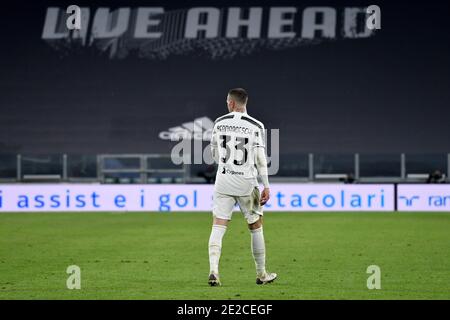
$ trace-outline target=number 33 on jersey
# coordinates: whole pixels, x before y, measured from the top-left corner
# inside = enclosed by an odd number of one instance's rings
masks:
[[[215,190],[223,194],[238,196],[248,195],[252,192],[253,188],[258,186],[257,178],[258,174],[255,164],[255,148],[260,147],[264,148],[265,144],[264,133],[265,135],[264,125],[259,121],[245,113],[236,112],[232,112],[228,114],[218,118],[215,122],[211,140],[211,146],[214,158],[218,163],[218,169],[216,177]]]

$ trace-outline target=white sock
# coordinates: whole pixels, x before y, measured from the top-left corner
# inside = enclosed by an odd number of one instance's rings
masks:
[[[257,275],[261,275],[265,273],[266,272],[265,267],[265,244],[263,232],[263,228],[261,227],[259,228],[254,230],[250,230],[251,232],[251,245],[252,253],[255,263]]]
[[[209,254],[210,268],[210,272],[217,274],[219,273],[218,269],[221,252],[222,244],[222,239],[226,231],[227,227],[222,225],[213,225],[211,233],[209,240]]]

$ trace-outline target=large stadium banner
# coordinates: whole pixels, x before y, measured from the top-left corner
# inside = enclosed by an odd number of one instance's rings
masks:
[[[397,190],[397,207],[398,211],[443,211],[450,212],[450,185],[438,184],[429,185],[417,184],[398,185]]]
[[[0,185],[0,212],[63,212],[67,211],[80,212],[103,211],[110,212],[141,211],[157,211],[161,212],[180,211],[212,211],[214,185],[112,185],[90,184],[46,184],[44,185]],[[394,185],[354,185],[332,184],[271,184],[271,198],[265,207],[265,211],[394,211]]]
[[[450,126],[436,126],[433,117],[448,118],[450,98],[445,88],[450,87],[449,48],[441,44],[448,38],[448,2],[434,0],[415,5],[407,1],[364,1],[360,0],[304,1],[187,1],[176,0],[154,1],[64,1],[9,1],[2,5],[2,36],[0,87],[0,153],[33,154],[169,153],[173,146],[172,136],[182,134],[192,140],[208,141],[213,120],[227,112],[226,96],[229,89],[243,86],[249,93],[248,113],[264,123],[266,129],[280,129],[280,155],[311,153],[400,153],[446,153],[449,149]],[[79,11],[70,8],[74,4],[79,5]],[[411,126],[421,127],[411,133]],[[79,12],[79,28],[75,12]],[[201,118],[204,126],[196,125]]]
[[[377,6],[341,6],[335,7],[314,5],[298,7],[293,3],[289,6],[262,6],[240,7],[235,6],[223,7],[213,5],[171,9],[162,6],[106,7],[75,7],[71,15],[71,8],[57,7],[47,7],[42,34],[42,39],[56,50],[68,53],[89,48],[106,53],[110,59],[125,59],[131,54],[141,59],[166,59],[173,55],[181,55],[195,52],[204,54],[211,59],[227,59],[240,55],[250,55],[262,49],[279,50],[320,43],[326,41],[361,39],[373,36],[376,29],[380,29],[379,16],[381,9]],[[69,29],[66,25],[79,16],[79,25]]]

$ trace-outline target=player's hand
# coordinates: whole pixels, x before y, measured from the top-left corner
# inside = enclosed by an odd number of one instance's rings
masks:
[[[260,203],[261,206],[265,205],[270,198],[270,189],[268,188],[264,188],[261,194]]]

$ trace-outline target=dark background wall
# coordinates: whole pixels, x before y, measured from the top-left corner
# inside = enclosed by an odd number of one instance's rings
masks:
[[[107,55],[88,49],[56,51],[41,38],[47,7],[73,4],[68,2],[30,1],[3,6],[0,55],[0,152],[57,153],[146,152],[167,152],[172,144],[158,138],[159,132],[203,116],[213,119],[226,112],[225,99],[228,88],[242,86],[250,93],[249,113],[264,122],[267,128],[281,128],[281,152],[374,153],[434,153],[450,151],[450,92],[449,4],[445,1],[424,1],[420,4],[407,1],[376,1],[382,11],[382,29],[370,38],[354,40],[339,39],[277,51],[262,49],[248,56],[237,56],[232,59],[212,59],[204,54],[170,55],[166,60],[153,60],[130,55],[124,59],[109,59]],[[372,1],[329,1],[223,2],[125,1],[119,2],[97,1],[79,2],[78,6],[86,5],[93,9],[102,6],[162,6],[167,10],[205,5],[219,7],[263,5],[304,7],[326,5],[338,7],[371,5]]]

